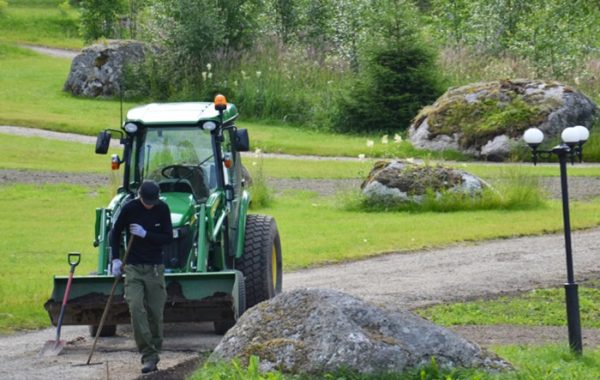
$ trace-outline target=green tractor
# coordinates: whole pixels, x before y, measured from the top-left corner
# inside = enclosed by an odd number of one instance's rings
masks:
[[[94,245],[99,250],[96,274],[73,277],[62,323],[70,325],[90,325],[90,334],[95,335],[115,278],[107,271],[111,261],[108,237],[113,223],[125,203],[135,198],[138,186],[146,179],[156,180],[161,190],[161,199],[170,206],[174,241],[163,249],[167,295],[164,314],[165,322],[190,322],[213,321],[216,333],[223,334],[231,327],[247,308],[275,296],[282,288],[282,257],[279,233],[274,219],[269,216],[248,214],[250,196],[246,189],[240,153],[249,150],[248,130],[237,128],[234,123],[238,115],[236,107],[219,94],[213,103],[169,103],[140,106],[129,111],[121,130],[106,130],[100,133],[96,145],[96,154],[107,154],[113,133],[118,134],[124,147],[122,157],[112,155],[113,170],[123,165],[123,184],[107,207],[96,209],[95,237]],[[117,325],[130,323],[130,315],[123,296],[123,285],[119,283],[100,336],[115,335]],[[44,305],[53,324],[57,324],[61,305],[67,286],[67,277],[55,276],[52,296]],[[120,258],[124,256],[128,241],[127,233],[122,235]]]

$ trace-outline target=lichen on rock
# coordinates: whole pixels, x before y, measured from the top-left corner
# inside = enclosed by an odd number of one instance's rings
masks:
[[[391,204],[399,202],[413,202],[420,203],[429,192],[439,196],[446,192],[461,193],[470,196],[478,196],[483,190],[489,186],[484,180],[462,170],[446,167],[440,164],[433,165],[421,164],[400,160],[378,161],[361,185],[362,193],[372,202],[380,202],[384,204]]]
[[[538,127],[550,137],[557,136],[564,128],[576,125],[582,125],[590,127],[597,113],[597,107],[588,97],[568,86],[555,82],[547,82],[536,80],[514,79],[472,84],[449,90],[432,105],[424,108],[415,118],[409,130],[410,140],[416,147],[433,150],[458,150],[464,153],[494,161],[506,160],[515,145],[519,144],[523,132],[530,127]]]
[[[450,331],[406,311],[391,311],[337,291],[326,289],[299,289],[289,292],[285,292],[247,311],[238,322],[224,337],[210,357],[211,361],[239,359],[245,364],[252,355],[259,356],[261,363],[260,368],[265,371],[276,369],[288,373],[301,373],[320,374],[343,369],[364,373],[399,372],[429,364],[433,357],[441,367],[472,367],[497,370],[511,368],[509,363]]]

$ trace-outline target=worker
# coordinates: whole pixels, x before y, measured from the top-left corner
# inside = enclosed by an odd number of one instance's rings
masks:
[[[173,235],[169,206],[159,199],[159,188],[155,181],[144,181],[139,188],[138,197],[125,204],[117,217],[110,234],[110,242],[112,258],[111,273],[115,276],[121,276],[123,268],[125,275],[125,298],[129,308],[134,336],[137,347],[141,355],[142,368],[141,373],[147,373],[156,371],[163,339],[163,313],[166,296],[162,247],[172,241]],[[133,240],[125,265],[120,260],[119,253],[121,234],[127,227],[129,232],[129,238]]]

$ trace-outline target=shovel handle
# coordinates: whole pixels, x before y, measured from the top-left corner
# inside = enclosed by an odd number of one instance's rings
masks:
[[[115,276],[115,277],[111,291],[107,301],[100,321],[97,330],[86,364],[89,365],[95,350],[98,339],[104,326],[104,323],[108,314],[115,291],[116,287],[118,283],[122,277],[122,275]],[[132,235],[129,240],[125,254],[123,259],[123,263],[127,262],[128,255],[129,255],[134,238]]]
[[[71,267],[71,271],[74,271],[74,268],[80,263],[81,255],[79,252],[73,252],[69,253],[67,258],[68,260],[68,262]]]

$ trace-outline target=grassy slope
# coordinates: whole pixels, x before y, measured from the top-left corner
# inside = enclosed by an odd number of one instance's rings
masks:
[[[31,44],[70,49],[79,49],[83,48],[83,42],[79,36],[78,13],[74,10],[61,11],[58,6],[62,1],[56,0],[41,1],[23,0],[9,1],[9,5],[0,17],[0,42],[14,42],[26,44]]]
[[[90,135],[94,135],[104,128],[118,128],[120,117],[120,103],[115,100],[96,100],[71,97],[61,90],[68,75],[70,60],[43,56],[11,45],[0,44],[0,70],[3,74],[0,78],[0,124],[24,126]],[[316,154],[330,156],[340,155],[355,156],[362,154],[369,156],[397,155],[407,157],[428,157],[430,153],[413,149],[408,143],[394,144],[383,144],[379,142],[380,136],[367,137],[345,136],[313,131],[287,126],[267,125],[254,122],[245,122],[241,114],[240,127],[249,128],[252,146],[267,152],[283,152],[293,154]],[[124,107],[125,112],[137,104],[125,102]],[[367,139],[374,140],[374,147],[367,147]],[[461,157],[451,153],[445,153],[448,158]]]

